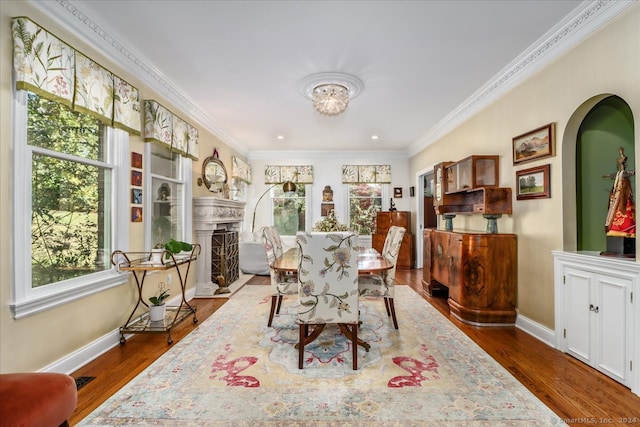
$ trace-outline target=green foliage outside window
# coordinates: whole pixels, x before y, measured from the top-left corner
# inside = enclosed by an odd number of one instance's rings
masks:
[[[281,186],[274,187],[273,207],[274,225],[280,235],[294,235],[299,231],[305,231],[306,223],[306,191],[304,185],[297,185],[295,194],[291,195],[287,195],[283,193]]]
[[[84,163],[85,160],[100,161],[105,157],[101,123],[87,115],[75,113],[59,103],[42,99],[34,94],[28,94],[28,107],[27,138],[29,145],[72,156],[64,159],[40,152],[32,154],[32,201],[31,226],[32,286],[36,287],[80,276],[109,268],[108,252],[105,256],[106,231],[110,222],[109,217],[100,213],[104,211],[105,188],[111,186],[111,170],[98,166]]]
[[[375,233],[375,220],[377,212],[381,211],[382,207],[382,188],[381,184],[352,184],[349,189],[349,209],[350,229],[358,232],[359,235],[370,235]]]

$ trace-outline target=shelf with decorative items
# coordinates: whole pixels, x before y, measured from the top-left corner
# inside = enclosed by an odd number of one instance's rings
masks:
[[[196,308],[190,305],[186,299],[185,294],[187,280],[192,261],[196,261],[201,249],[199,244],[186,244],[181,246],[192,248],[188,251],[177,251],[177,244],[167,246],[151,252],[127,252],[116,250],[111,255],[111,262],[120,272],[132,272],[138,292],[138,299],[126,322],[120,329],[120,344],[126,344],[125,334],[138,333],[167,333],[167,344],[173,344],[171,333],[172,328],[189,316],[193,316],[193,323],[197,323]],[[162,281],[158,290],[147,302],[143,297],[143,291],[145,280],[149,272],[158,271],[167,271],[175,268],[178,278],[181,295],[180,303],[175,306],[164,306],[165,314],[158,318],[151,315],[151,310],[154,305],[163,305],[165,300],[170,296],[168,287]],[[140,307],[149,309],[137,317],[136,313]],[[180,266],[186,266],[183,273]]]
[[[457,215],[482,214],[487,220],[487,232],[497,233],[497,219],[503,215],[512,213],[512,201],[511,188],[498,186],[499,182],[499,156],[493,155],[473,155],[457,162],[445,162],[435,165],[434,170],[436,182],[436,192],[434,200],[434,207],[437,214],[442,215],[445,220],[445,229],[451,231],[453,227],[452,220]]]

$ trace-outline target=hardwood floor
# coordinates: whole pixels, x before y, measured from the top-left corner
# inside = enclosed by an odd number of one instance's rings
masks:
[[[573,426],[590,425],[631,425],[640,426],[640,398],[632,394],[630,390],[577,360],[552,348],[514,327],[480,328],[467,325],[450,316],[445,295],[432,297],[422,296],[502,365],[526,387],[568,424]],[[73,373],[73,377],[96,377],[78,390],[78,402],[76,410],[68,422],[74,426],[171,347],[166,344],[166,334],[141,334],[129,339],[125,345],[116,347]],[[408,285],[422,295],[422,270],[399,270],[395,273],[398,283]],[[223,305],[226,299],[197,299],[192,301],[197,308],[198,318],[201,322]],[[187,319],[173,330],[174,344],[194,329],[195,325]],[[263,277],[264,285],[268,284],[268,277]]]

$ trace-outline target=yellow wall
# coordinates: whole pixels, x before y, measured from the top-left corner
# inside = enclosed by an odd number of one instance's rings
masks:
[[[574,197],[570,187],[563,190],[563,182],[570,182],[574,171],[570,164],[563,167],[565,146],[571,147],[576,130],[574,113],[595,96],[606,94],[616,94],[626,101],[634,114],[636,141],[639,141],[638,113],[640,109],[640,6],[635,6],[588,39],[418,154],[411,159],[411,176],[440,161],[461,159],[471,154],[497,154],[501,156],[500,185],[515,188],[515,170],[551,163],[551,199],[513,201],[513,215],[498,220],[500,232],[512,232],[518,234],[518,305],[521,314],[548,327],[553,328],[553,266],[550,250],[570,248],[576,218],[562,216],[568,209],[562,204]],[[0,203],[0,250],[4,261],[0,270],[0,372],[40,370],[119,327],[125,320],[136,298],[134,285],[122,286],[17,321],[13,320],[9,306],[13,287],[12,258],[12,203]],[[10,201],[13,170],[11,145],[13,121],[10,18],[16,16],[27,16],[70,44],[139,88],[142,99],[155,99],[200,129],[200,160],[193,165],[193,196],[209,195],[204,188],[195,185],[203,159],[217,147],[222,160],[229,170],[233,150],[157,93],[99,54],[25,2],[2,0],[0,4],[0,200]],[[550,122],[556,122],[556,156],[516,167],[512,167],[511,142],[512,137]],[[484,230],[486,220],[476,217],[458,217],[453,221],[456,227]],[[141,249],[143,225],[131,224],[131,249]],[[144,144],[141,137],[132,137],[131,151],[142,152]],[[191,287],[196,274],[190,274]],[[157,274],[155,282],[165,278]]]
[[[500,154],[500,185],[513,189],[513,214],[498,220],[499,231],[518,234],[518,308],[520,314],[551,329],[554,327],[553,275],[552,250],[575,250],[575,216],[563,217],[563,207],[569,212],[576,211],[563,205],[575,199],[574,168],[572,162],[563,162],[563,156],[568,157],[575,152],[576,127],[586,112],[582,104],[593,105],[593,97],[609,94],[619,96],[628,103],[634,115],[636,142],[636,159],[640,158],[640,50],[640,6],[636,5],[629,9],[624,14],[595,33],[569,52],[560,57],[530,78],[419,153],[411,159],[411,176],[438,162],[460,160],[471,154]],[[551,122],[556,122],[556,156],[513,166],[511,150],[511,138]],[[515,171],[548,163],[551,165],[551,199],[515,200]],[[484,230],[486,221],[481,217],[459,217],[454,218],[454,227]],[[615,158],[602,160],[615,166]]]
[[[78,350],[121,326],[126,320],[137,299],[137,292],[132,279],[130,284],[121,286],[15,321],[10,310],[13,288],[12,256],[13,250],[12,221],[12,203],[0,203],[0,249],[4,260],[0,269],[0,372],[32,371],[39,370]],[[231,155],[239,155],[187,115],[171,104],[162,94],[154,92],[116,64],[112,63],[25,2],[2,0],[0,6],[0,200],[7,201],[12,200],[12,179],[14,168],[12,160],[12,136],[13,118],[11,17],[26,16],[69,44],[131,83],[140,90],[141,99],[155,99],[178,115],[198,128],[200,137],[200,160],[193,163],[193,196],[211,195],[204,188],[196,186],[196,179],[200,176],[202,161],[213,152],[213,147],[217,147],[222,160],[230,173]],[[143,223],[130,223],[130,250],[143,250]],[[155,273],[144,285],[150,295],[159,281],[167,279],[163,273]],[[144,152],[143,136],[132,136],[130,140],[130,151]],[[189,288],[194,285],[196,274],[194,265],[189,274]],[[176,295],[178,288],[175,272],[171,295]]]

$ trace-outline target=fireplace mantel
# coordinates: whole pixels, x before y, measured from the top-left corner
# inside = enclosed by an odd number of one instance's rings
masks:
[[[197,279],[195,297],[199,296],[204,297],[213,295],[218,286],[211,281],[211,254],[212,250],[211,241],[214,230],[221,229],[233,231],[240,231],[241,225],[244,219],[244,214],[245,202],[219,198],[215,197],[193,197],[194,228],[196,233],[197,241],[201,246],[202,250],[201,261],[197,263]]]

